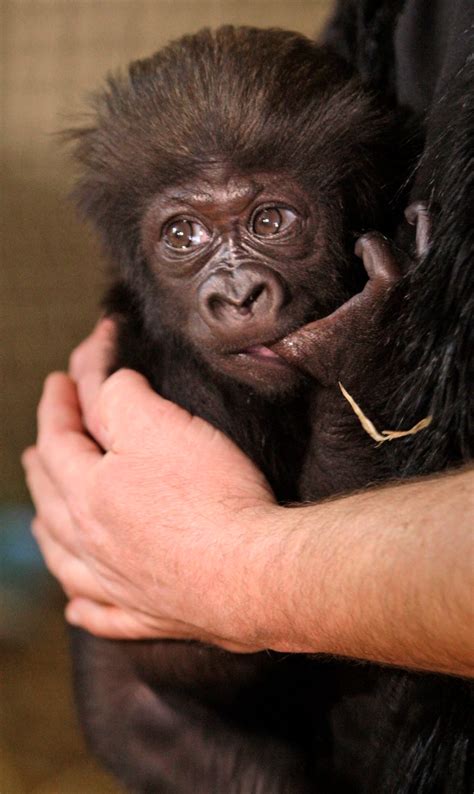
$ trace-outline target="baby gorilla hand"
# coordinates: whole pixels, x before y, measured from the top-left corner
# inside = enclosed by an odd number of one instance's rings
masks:
[[[396,256],[390,242],[380,234],[373,232],[358,238],[355,248],[356,255],[362,258],[369,279],[362,292],[358,293],[328,316],[304,326],[277,343],[272,348],[282,357],[304,370],[324,386],[335,386],[339,380],[349,389],[365,378],[367,368],[373,363],[374,352],[381,337],[387,300],[401,275]]]
[[[369,373],[373,376],[389,352],[390,338],[386,310],[390,298],[392,318],[396,308],[394,304],[394,287],[400,280],[401,272],[399,263],[401,252],[395,250],[393,244],[381,234],[372,232],[359,237],[354,251],[362,260],[369,279],[361,292],[355,295],[331,314],[299,329],[273,345],[273,350],[291,363],[304,370],[324,386],[335,386],[339,382],[350,389],[371,381]],[[425,255],[429,245],[430,229],[429,213],[425,204],[419,201],[410,205],[405,213],[408,222],[416,228],[416,257],[420,258]]]

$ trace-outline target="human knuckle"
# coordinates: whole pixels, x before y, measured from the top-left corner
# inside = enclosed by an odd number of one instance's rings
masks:
[[[39,533],[45,530],[49,523],[48,518],[48,507],[44,504],[44,500],[36,500],[35,504],[36,512],[36,520],[37,518],[36,531]]]
[[[42,522],[40,517],[38,513],[36,513],[31,522],[31,530],[32,534],[35,538],[39,537],[42,531]]]
[[[24,468],[27,469],[31,467],[34,463],[37,456],[37,452],[35,446],[30,446],[25,449],[21,455],[21,462]]]
[[[95,521],[99,520],[108,512],[110,500],[110,489],[107,474],[103,467],[97,467],[93,475],[89,477],[85,485],[84,494],[83,499],[78,507],[81,523],[90,526]]]
[[[122,388],[124,381],[126,381],[129,375],[129,371],[127,369],[121,368],[112,373],[104,382],[102,386],[102,389],[105,394],[114,394],[118,389]]]
[[[88,496],[87,491],[84,490],[81,495],[73,496],[69,499],[68,507],[71,518],[74,524],[79,531],[87,530],[91,523],[92,519],[92,515],[90,507],[90,499]]]
[[[60,371],[53,371],[46,376],[44,383],[43,392],[43,396],[46,391],[53,387],[60,381],[64,378],[64,373]]]
[[[50,433],[47,433],[41,430],[40,430],[37,441],[37,445],[36,448],[38,457],[41,462],[44,463],[50,459],[53,440]]]
[[[103,411],[106,410],[115,405],[116,401],[120,399],[123,393],[123,389],[126,382],[126,370],[117,370],[103,381],[100,387],[99,396],[99,403]]]
[[[57,560],[53,560],[52,567],[51,569],[65,590],[71,585],[72,577],[72,568],[70,560],[63,556],[58,556]]]
[[[84,358],[84,343],[82,343],[74,349],[70,355],[69,360],[69,370],[72,375],[77,375],[81,370]]]
[[[62,583],[63,579],[65,562],[62,554],[55,547],[48,544],[43,544],[41,549],[44,560],[49,571]]]

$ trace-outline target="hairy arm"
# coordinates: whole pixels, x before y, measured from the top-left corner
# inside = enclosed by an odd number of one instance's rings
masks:
[[[468,675],[474,674],[472,563],[474,559],[473,523],[474,519],[473,472],[470,467],[450,473],[370,490],[308,507],[283,511],[282,526],[288,533],[287,550],[280,560],[283,600],[289,607],[288,630],[273,643],[277,647],[306,652],[321,651],[409,667]]]
[[[474,674],[472,641],[473,469],[366,491],[314,505],[289,508],[279,507],[261,473],[223,434],[154,393],[141,375],[123,369],[101,383],[105,348],[110,344],[111,325],[100,327],[75,357],[72,367],[78,387],[67,375],[54,374],[46,383],[38,414],[38,444],[23,455],[27,476],[37,513],[33,528],[48,565],[69,597],[66,618],[99,635],[120,638],[168,637],[197,639],[242,652],[270,648],[282,651],[334,654],[409,667],[465,675]]]

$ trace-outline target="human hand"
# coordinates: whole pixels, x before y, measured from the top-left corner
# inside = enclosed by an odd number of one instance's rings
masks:
[[[84,427],[94,439],[98,439],[100,432],[99,400],[98,399],[100,388],[106,379],[108,370],[115,350],[117,331],[116,321],[106,317],[99,321],[89,336],[80,343],[73,351],[69,360],[69,375],[76,385],[77,391]]]
[[[100,383],[114,328],[106,320],[72,357],[72,370],[78,382],[59,372],[48,377],[38,411],[38,443],[23,455],[27,478],[37,512],[32,528],[51,571],[59,580],[70,600],[66,613],[67,619],[99,635],[120,638],[168,637],[201,639],[234,650],[259,650],[267,645],[258,628],[267,624],[266,608],[260,590],[262,579],[271,575],[272,563],[281,540],[271,528],[275,503],[270,488],[260,472],[228,438],[207,423],[155,394],[141,375],[123,369]],[[95,440],[84,432],[87,425]]]

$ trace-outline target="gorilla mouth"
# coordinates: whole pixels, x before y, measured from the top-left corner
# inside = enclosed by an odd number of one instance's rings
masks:
[[[264,345],[254,345],[240,352],[249,355],[255,358],[277,359],[281,360],[281,356],[280,356],[268,347]]]
[[[287,363],[284,358],[272,350],[269,346],[261,344],[256,344],[240,350],[237,354],[239,356],[244,356],[249,359],[262,365],[283,365],[287,366]]]

